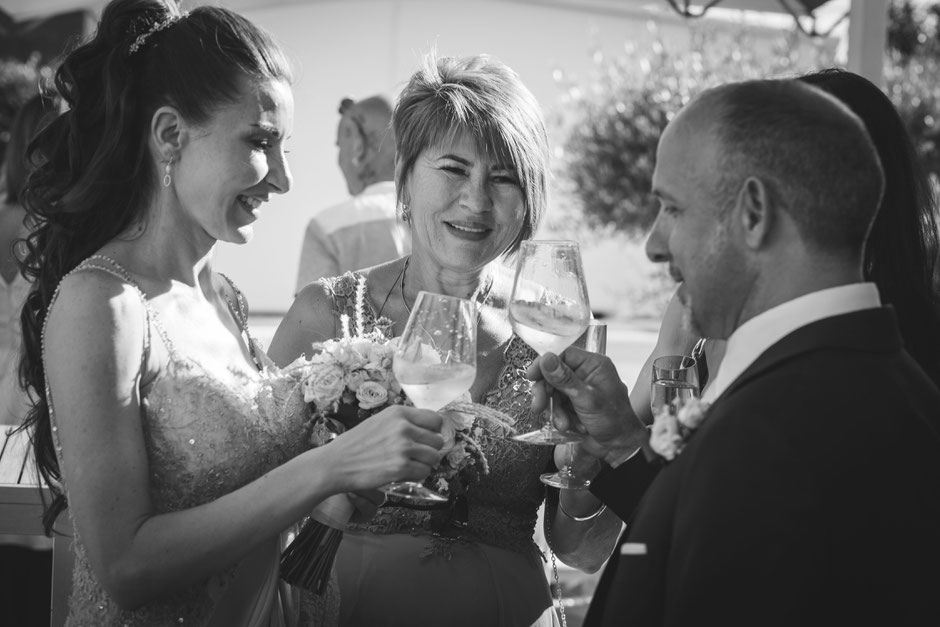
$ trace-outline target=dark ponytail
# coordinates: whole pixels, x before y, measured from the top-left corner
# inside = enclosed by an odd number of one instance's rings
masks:
[[[885,175],[884,195],[867,241],[864,257],[864,277],[877,285],[883,302],[894,307],[906,349],[939,386],[940,378],[940,298],[935,278],[940,251],[938,239],[937,207],[928,176],[919,160],[913,143],[895,107],[884,92],[862,76],[842,70],[830,69],[803,76],[801,80],[830,93],[851,109],[864,123],[878,152]]]
[[[159,106],[172,105],[191,123],[204,123],[218,107],[238,99],[242,79],[292,81],[287,59],[268,34],[244,18],[223,8],[201,7],[184,16],[172,0],[112,0],[104,10],[95,35],[66,56],[55,76],[55,87],[69,108],[38,135],[30,148],[30,158],[37,166],[28,179],[24,201],[33,228],[25,241],[26,256],[20,262],[23,273],[35,283],[22,310],[23,346],[19,376],[34,402],[23,425],[30,430],[38,469],[54,497],[42,520],[47,532],[66,505],[52,432],[42,356],[42,329],[55,289],[66,274],[109,241],[146,220],[145,210],[157,184],[156,168],[147,144],[150,120]]]

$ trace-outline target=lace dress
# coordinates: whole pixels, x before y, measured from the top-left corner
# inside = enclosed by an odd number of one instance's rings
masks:
[[[141,290],[125,270],[109,259],[97,255],[79,265],[75,271],[103,271],[136,288],[147,312],[146,352],[150,350],[151,330],[155,330],[168,351],[168,362],[153,382],[141,390],[142,406],[141,416],[151,479],[150,489],[154,512],[164,513],[195,507],[238,489],[305,450],[305,437],[299,395],[291,393],[296,386],[287,374],[277,369],[247,336],[246,313],[237,289],[239,308],[233,312],[249,342],[259,371],[230,368],[221,372],[208,370],[176,348]],[[299,602],[294,592],[278,581],[279,537],[271,538],[240,562],[205,580],[180,590],[167,597],[129,612],[119,608],[104,590],[89,563],[80,531],[73,519],[75,560],[67,626],[136,626],[191,625],[229,627],[270,627],[296,624]],[[329,602],[321,602],[321,611],[328,611]],[[62,476],[67,494],[69,476]],[[337,610],[338,600],[333,596],[333,611]],[[56,447],[61,458],[61,447],[56,439]],[[57,429],[53,413],[53,432]]]
[[[504,627],[553,624],[550,595],[543,568],[543,558],[533,540],[538,509],[546,493],[538,477],[552,463],[552,447],[532,446],[517,443],[500,434],[490,433],[481,441],[491,472],[469,488],[466,496],[442,510],[422,510],[385,506],[368,525],[352,525],[345,534],[336,559],[341,601],[341,625],[384,626],[398,625],[416,627],[431,625]],[[524,432],[535,426],[536,417],[529,414],[530,386],[523,373],[537,354],[517,337],[513,336],[503,354],[503,365],[496,383],[481,402],[516,419],[514,426]],[[371,302],[357,312],[354,296],[358,283],[366,281],[361,275],[349,274],[320,282],[333,294],[336,319],[346,313],[354,323],[361,322],[367,331],[375,325],[377,315]]]

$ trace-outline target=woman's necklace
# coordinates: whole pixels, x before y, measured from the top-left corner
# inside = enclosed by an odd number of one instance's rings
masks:
[[[483,309],[489,299],[493,283],[493,279],[492,275],[488,275],[484,279],[480,281],[469,299],[473,305],[476,311],[477,327],[481,327]],[[410,316],[412,308],[408,305],[404,290],[405,275],[410,261],[410,256],[406,258],[399,276],[399,291],[403,306]],[[488,356],[492,349],[484,351],[479,351],[479,355],[484,358]]]
[[[484,280],[480,281],[469,299],[477,309],[478,319],[478,323],[482,308],[489,298],[493,281],[491,276],[488,275]],[[406,300],[404,289],[405,276],[410,260],[409,256],[405,261],[402,269],[399,275],[399,291],[403,306],[410,316],[412,311]],[[479,299],[482,295],[482,300]]]

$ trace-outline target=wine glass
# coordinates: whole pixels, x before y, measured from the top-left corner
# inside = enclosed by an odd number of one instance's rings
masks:
[[[529,240],[522,243],[517,264],[515,279],[508,309],[510,322],[516,334],[539,354],[547,352],[560,353],[585,331],[591,315],[578,243],[570,241]],[[574,432],[561,432],[554,427],[552,413],[553,407],[550,393],[548,410],[539,429],[515,436],[512,439],[530,444],[550,445],[583,440],[584,436]]]
[[[696,359],[686,355],[667,355],[655,359],[652,365],[651,396],[650,404],[653,416],[665,411],[675,414],[689,399],[699,397],[699,386]]]
[[[407,396],[416,407],[437,411],[470,389],[476,375],[476,328],[473,305],[470,300],[422,291],[418,295],[393,358],[393,373]],[[443,502],[447,498],[415,481],[399,481],[387,485],[382,490],[387,494],[425,502]]]
[[[540,480],[547,485],[558,488],[579,490],[588,488],[592,481],[580,477],[575,474],[572,468],[576,443],[567,443],[568,463],[557,472],[541,474]],[[606,354],[607,334],[607,326],[605,322],[591,319],[585,332],[574,344],[588,351],[600,354]]]

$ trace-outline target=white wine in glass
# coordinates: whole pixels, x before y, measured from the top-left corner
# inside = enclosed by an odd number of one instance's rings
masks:
[[[655,359],[652,366],[652,376],[650,401],[652,413],[654,417],[665,410],[674,413],[691,399],[699,397],[699,385],[696,359],[686,355],[667,355]]]
[[[567,443],[568,463],[555,473],[545,473],[540,476],[540,480],[544,483],[555,488],[579,490],[587,489],[590,485],[591,481],[575,474],[573,467],[574,453],[577,443]],[[607,338],[607,326],[605,322],[596,320],[591,320],[584,334],[576,340],[575,345],[583,348],[587,351],[604,355],[606,354]]]
[[[588,325],[591,315],[582,263],[578,243],[571,241],[530,240],[522,243],[518,258],[515,279],[508,309],[510,322],[516,334],[540,355],[547,352],[560,353],[583,333]],[[541,427],[534,431],[514,436],[515,440],[531,444],[550,445],[583,440],[583,436],[573,432],[561,432],[554,427],[552,413],[552,400],[549,396],[549,406]]]
[[[476,328],[473,304],[469,300],[421,291],[416,300],[394,356],[393,371],[397,380],[415,407],[437,411],[469,390],[476,376]],[[383,487],[384,493],[416,501],[433,502],[447,501],[447,498],[417,482],[400,480]]]

